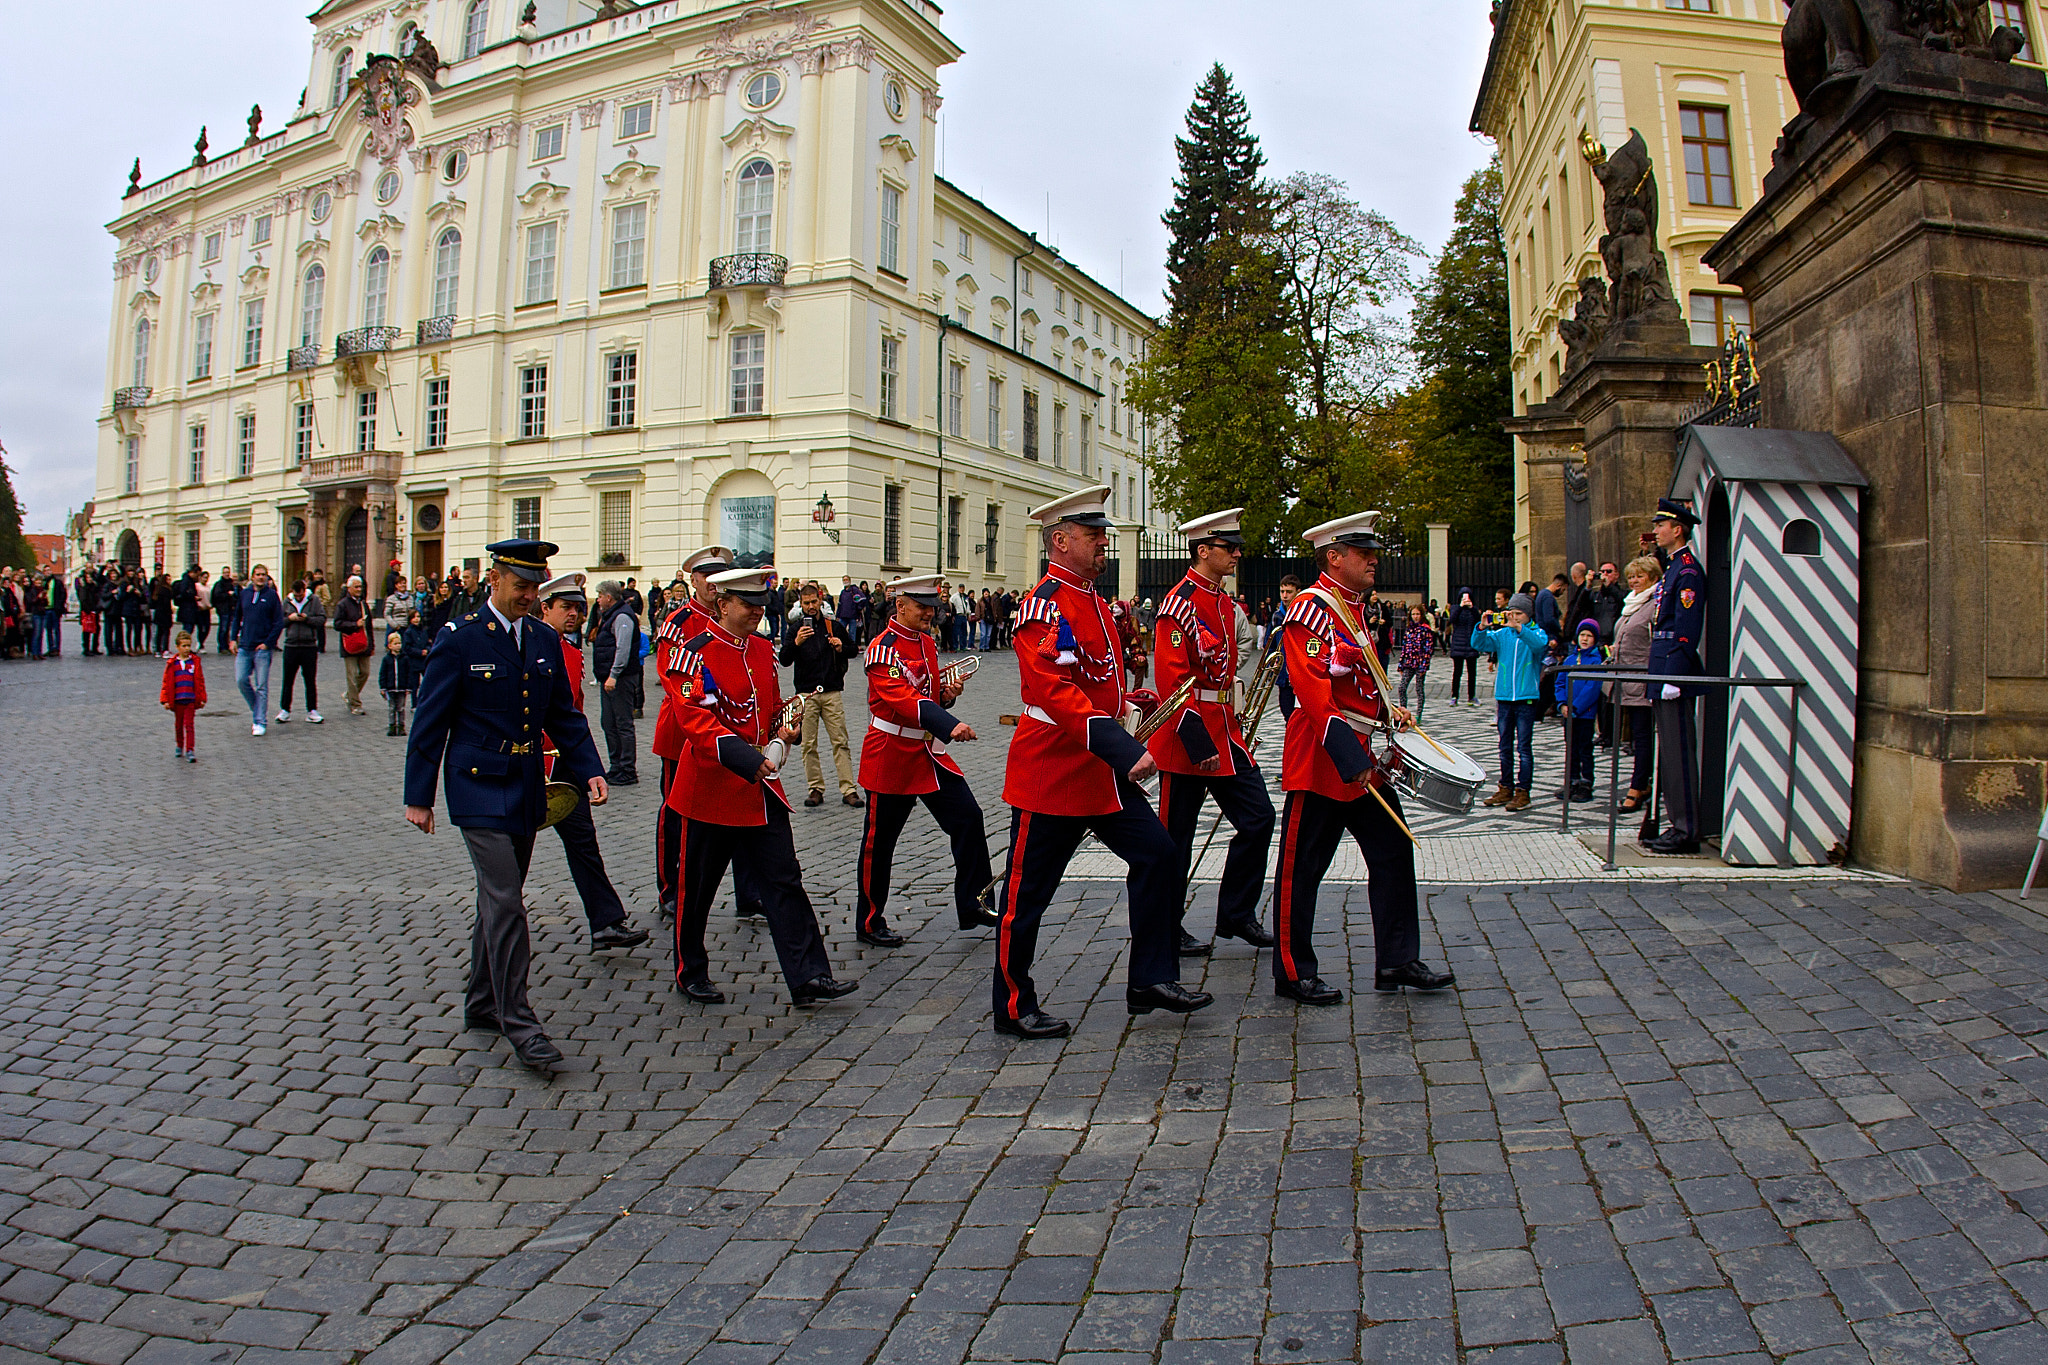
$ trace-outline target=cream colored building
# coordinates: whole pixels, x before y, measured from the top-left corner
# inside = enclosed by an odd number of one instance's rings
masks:
[[[1111,484],[1120,519],[1152,521],[1124,372],[1141,358],[1152,320],[934,172],[940,69],[961,55],[922,0],[773,5],[664,0],[635,9],[541,0],[535,23],[521,26],[519,0],[334,0],[316,13],[306,102],[286,125],[130,193],[114,223],[116,281],[90,550],[132,562],[302,570],[401,560],[409,574],[475,561],[490,540],[534,533],[563,547],[556,567],[667,580],[687,550],[716,539],[801,576],[866,579],[935,566],[973,587],[1028,584],[1039,563],[1025,508],[1098,478]],[[422,34],[446,64],[431,80]]]

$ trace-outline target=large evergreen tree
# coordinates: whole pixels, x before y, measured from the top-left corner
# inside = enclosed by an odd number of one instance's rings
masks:
[[[33,569],[36,563],[33,548],[23,535],[21,511],[12,482],[11,472],[4,460],[0,458],[0,566],[22,569]]]
[[[1507,554],[1512,542],[1513,444],[1499,424],[1512,411],[1507,261],[1501,223],[1502,173],[1497,159],[1467,179],[1455,210],[1453,233],[1429,272],[1413,315],[1413,350],[1423,382],[1412,396],[1408,482],[1403,512],[1418,535],[1424,522],[1449,522],[1454,548],[1464,553]]]
[[[1279,264],[1270,246],[1271,204],[1257,177],[1264,163],[1243,99],[1220,64],[1205,75],[1187,115],[1187,136],[1175,139],[1180,168],[1173,205],[1162,218],[1172,234],[1168,252],[1169,316],[1131,380],[1130,396],[1163,435],[1151,454],[1152,487],[1159,504],[1173,514],[1190,515],[1243,504],[1247,539],[1256,548],[1267,541],[1291,507],[1288,464],[1294,439],[1290,398],[1299,352],[1286,330]]]
[[[1218,62],[1205,76],[1186,115],[1187,136],[1174,139],[1179,166],[1174,202],[1161,219],[1171,234],[1168,255],[1170,318],[1201,311],[1211,302],[1206,292],[1217,284],[1217,274],[1204,268],[1204,257],[1218,236],[1227,211],[1255,188],[1265,160],[1256,136],[1251,133],[1248,107],[1226,70]]]

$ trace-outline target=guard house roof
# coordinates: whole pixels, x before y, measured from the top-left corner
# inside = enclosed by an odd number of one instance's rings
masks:
[[[1699,487],[1702,468],[1716,480],[1868,487],[1868,481],[1836,438],[1828,433],[1777,429],[1689,425],[1681,432],[1679,455],[1669,489],[1674,497]]]

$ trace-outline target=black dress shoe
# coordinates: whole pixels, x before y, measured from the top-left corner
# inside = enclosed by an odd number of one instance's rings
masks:
[[[1002,918],[991,908],[978,905],[959,917],[959,928],[964,931],[978,929],[999,927]]]
[[[1238,939],[1257,949],[1274,948],[1276,940],[1256,921],[1247,921],[1241,924],[1217,928],[1216,939],[1233,938]]]
[[[1177,935],[1177,955],[1183,957],[1191,957],[1210,956],[1213,946],[1195,938],[1182,929]]]
[[[1040,1012],[1035,1012],[1013,1020],[997,1017],[992,1024],[996,1032],[1024,1039],[1040,1039],[1064,1037],[1071,1033],[1072,1027],[1068,1021],[1052,1017]]]
[[[1449,972],[1436,972],[1418,960],[1394,968],[1375,971],[1375,989],[1384,993],[1406,989],[1422,991],[1440,990],[1455,984],[1455,976]]]
[[[563,1054],[545,1035],[535,1034],[513,1044],[513,1050],[521,1063],[534,1070],[549,1071],[563,1060]]]
[[[709,1005],[725,1003],[727,997],[707,980],[676,981],[674,989],[693,1002]]]
[[[1127,1009],[1131,1015],[1149,1014],[1157,1009],[1183,1014],[1195,1012],[1213,1003],[1214,997],[1209,993],[1189,990],[1176,981],[1168,981],[1141,988],[1126,988]]]
[[[1663,835],[1640,845],[1645,852],[1659,856],[1697,856],[1701,850],[1701,843],[1696,839],[1689,840],[1677,837],[1670,831]]]
[[[623,921],[591,931],[591,951],[600,951],[633,947],[645,942],[649,937],[648,931],[630,927],[627,922]]]
[[[501,1028],[499,1021],[495,1015],[486,1015],[466,1013],[464,1023],[466,1029],[494,1032],[499,1032]]]
[[[675,901],[671,900],[662,902],[658,907],[657,916],[663,923],[673,923],[676,917],[677,910]]]
[[[902,935],[884,926],[874,931],[857,931],[856,938],[860,943],[880,948],[893,948],[900,947],[908,940]]]
[[[1275,982],[1275,994],[1305,1004],[1316,1006],[1336,1006],[1344,999],[1342,991],[1329,985],[1316,975],[1295,980]]]
[[[827,975],[791,988],[792,1003],[800,1008],[840,998],[852,993],[858,989],[858,981],[840,982]]]

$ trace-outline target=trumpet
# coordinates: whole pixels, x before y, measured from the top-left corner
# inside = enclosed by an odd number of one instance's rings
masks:
[[[780,737],[780,730],[795,727],[800,721],[805,703],[809,698],[821,695],[824,689],[820,687],[809,693],[798,693],[785,700],[777,711],[769,740],[763,748],[763,755],[779,769],[787,756],[789,747]]]
[[[982,662],[980,656],[970,655],[943,666],[938,672],[937,685],[941,688],[953,687],[957,688],[977,672]]]
[[[1191,674],[1133,729],[1133,736],[1141,743],[1145,742],[1185,706],[1195,689],[1198,678]]]
[[[1247,700],[1241,718],[1247,742],[1254,750],[1258,746],[1257,731],[1276,686],[1282,660],[1281,652],[1276,646],[1263,657],[1247,689]]]

